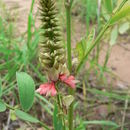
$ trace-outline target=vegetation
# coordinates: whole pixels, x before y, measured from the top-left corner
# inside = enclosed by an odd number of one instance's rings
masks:
[[[115,87],[115,79],[119,80],[118,76],[107,66],[112,49],[118,42],[118,38],[126,36],[129,37],[130,23],[130,2],[127,0],[74,0],[39,0],[37,4],[35,0],[31,0],[30,10],[28,17],[27,30],[23,33],[18,33],[17,18],[8,10],[4,0],[0,0],[0,82],[0,129],[5,130],[17,129],[20,130],[31,128],[29,129],[62,130],[129,130],[130,126],[129,120],[126,114],[129,112],[130,92],[129,88],[125,89],[120,89]],[[75,33],[75,28],[79,29],[79,33],[84,32],[83,36],[76,41],[73,36],[80,37]],[[100,59],[102,52],[104,46],[107,47],[101,64]],[[81,30],[79,23],[85,26],[84,30]],[[37,13],[33,12],[38,4]],[[37,22],[40,27],[35,27]],[[78,22],[76,26],[77,19]]]

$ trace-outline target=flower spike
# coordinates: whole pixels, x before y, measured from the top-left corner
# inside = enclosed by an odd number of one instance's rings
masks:
[[[41,63],[41,64],[46,72],[49,78],[51,78],[51,80],[55,80],[54,81],[58,79],[58,77],[57,73],[61,73],[59,71],[60,66],[65,64],[65,51],[64,46],[62,41],[61,43],[61,32],[59,26],[59,21],[56,16],[57,16],[57,11],[55,7],[55,3],[54,0],[40,0],[40,8],[41,30],[40,47],[39,59]]]

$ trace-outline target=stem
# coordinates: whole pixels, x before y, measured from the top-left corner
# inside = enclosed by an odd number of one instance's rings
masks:
[[[51,130],[48,126],[43,123],[44,122],[39,121],[39,123],[41,126],[47,130]]]
[[[89,29],[90,21],[90,17],[88,12],[89,12],[90,5],[88,0],[86,0],[86,4],[85,2],[86,6],[86,34],[88,37],[89,33]]]
[[[65,0],[66,13],[67,27],[67,56],[68,64],[68,68],[71,74],[72,68],[72,60],[71,57],[72,59],[71,55],[72,57],[71,52],[71,9],[73,2],[73,0],[70,0],[70,2],[67,0]],[[73,130],[73,112],[74,114],[73,109],[73,103],[69,106],[68,115],[69,129],[69,130]],[[71,89],[69,89],[69,93],[70,95],[74,95],[74,91]]]
[[[73,130],[73,121],[74,107],[74,103],[72,103],[69,107],[68,114],[68,118],[69,126],[69,130]],[[72,95],[74,95],[74,92],[72,91],[69,92],[73,92]]]
[[[61,100],[62,100],[60,96],[60,94],[57,95],[57,100],[59,107],[63,113],[63,109],[62,102]],[[62,119],[63,123],[63,130],[66,130],[65,123],[64,114]]]
[[[66,9],[66,13],[67,27],[67,53],[68,67],[68,68],[71,73],[72,66],[72,62],[71,57],[72,59],[71,54],[71,5],[73,4],[66,1],[66,6],[65,4]],[[72,0],[71,1],[72,3]]]
[[[115,13],[116,13],[121,10],[124,5],[128,0],[123,0],[119,7],[116,11]]]
[[[32,27],[32,17],[33,19],[32,13],[34,5],[35,0],[32,0],[30,11],[28,17],[28,23],[27,36],[28,34],[27,39],[27,46],[30,51],[31,49],[30,43],[32,36],[31,27],[32,29],[31,25]]]
[[[13,110],[15,110],[15,108],[6,103],[4,103],[7,108]]]
[[[62,98],[59,92],[58,88],[58,84],[57,82],[56,89],[58,94],[57,95],[57,102],[60,110],[62,111],[63,115],[62,119],[63,123],[63,130],[66,130],[65,121],[65,117],[63,109],[65,109],[63,107],[63,103]]]
[[[103,67],[103,72],[104,70],[107,65],[110,55],[112,47],[113,46],[109,46],[105,57],[105,61]]]
[[[101,4],[101,0],[98,0],[98,4],[97,15],[97,24],[98,22],[97,29],[97,34],[99,32],[100,28],[100,18]],[[100,43],[97,43],[97,47],[96,60],[97,64],[98,64],[100,52]]]

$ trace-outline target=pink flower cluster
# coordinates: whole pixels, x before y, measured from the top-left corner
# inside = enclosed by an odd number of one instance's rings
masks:
[[[47,83],[40,85],[40,87],[35,91],[41,94],[42,95],[48,95],[55,96],[57,93],[55,86],[55,83],[57,82],[51,81],[51,83]],[[75,85],[77,81],[75,80],[74,76],[67,76],[64,74],[60,75],[59,76],[59,81],[60,81],[66,84],[70,87],[74,89],[76,86],[77,85]]]

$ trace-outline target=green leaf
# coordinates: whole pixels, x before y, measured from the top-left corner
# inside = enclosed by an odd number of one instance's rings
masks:
[[[111,33],[110,44],[111,46],[115,45],[118,35],[118,30],[117,26],[115,26],[112,31]]]
[[[78,51],[79,61],[81,61],[82,60],[91,46],[91,44],[94,39],[95,33],[95,29],[92,29],[92,30],[88,36],[88,37],[83,38],[78,44],[77,42],[76,49],[77,53]]]
[[[27,74],[23,72],[18,73],[17,71],[16,75],[18,87],[20,102],[22,107],[25,111],[29,110],[32,106],[34,98],[35,92],[35,85],[33,79]]]
[[[126,22],[122,24],[119,28],[119,32],[120,34],[124,34],[130,27],[130,23],[128,22]]]
[[[83,58],[85,54],[86,43],[86,39],[82,39],[79,43],[78,42],[76,46],[76,50],[78,53],[78,58],[80,62]]]
[[[64,105],[68,108],[74,100],[74,97],[72,95],[68,95],[68,96],[63,97],[63,101]]]
[[[15,112],[16,116],[17,116],[21,119],[25,121],[27,121],[33,123],[39,123],[39,120],[33,117],[27,113],[24,112],[20,110],[15,110]]]
[[[105,4],[105,7],[108,13],[111,14],[112,14],[113,7],[112,4],[112,0],[104,0]]]
[[[16,121],[17,119],[16,115],[14,110],[10,110],[10,118],[12,121]]]
[[[0,112],[4,112],[6,109],[6,107],[3,101],[1,99],[0,102]]]
[[[130,6],[126,6],[123,8],[118,12],[110,19],[110,23],[111,25],[114,24],[123,18],[127,16],[130,16]]]
[[[96,120],[92,121],[84,121],[85,126],[86,125],[90,125],[88,124],[93,125],[95,124],[96,125],[103,125],[108,126],[119,127],[117,124],[111,121],[107,121],[101,120],[102,121]]]

